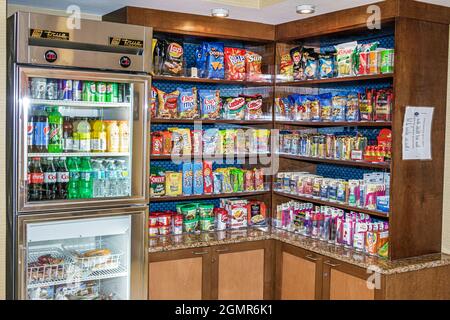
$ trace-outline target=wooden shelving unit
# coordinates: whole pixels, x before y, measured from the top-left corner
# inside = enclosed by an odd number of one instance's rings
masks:
[[[232,193],[210,194],[196,195],[184,196],[182,195],[174,197],[162,196],[164,197],[155,197],[151,198],[151,202],[160,202],[183,201],[193,200],[212,199],[225,198],[240,197],[255,196],[266,195],[271,192],[266,190],[264,191],[241,192],[236,193]]]
[[[192,159],[196,158],[208,160],[214,159],[225,160],[230,157],[236,159],[244,158],[245,159],[251,158],[266,157],[270,157],[271,155],[270,153],[266,153],[264,154],[237,154],[215,155],[193,155],[195,154],[187,155],[181,155],[179,156],[175,155],[175,158],[187,158]],[[173,156],[171,155],[150,155],[150,159],[153,160],[171,160]]]
[[[343,160],[323,158],[305,157],[301,156],[286,154],[277,154],[280,158],[296,160],[309,162],[320,163],[326,163],[339,165],[352,166],[358,167],[373,168],[389,170],[390,168],[390,162],[373,162],[363,161],[347,160]]]
[[[242,126],[249,125],[267,125],[272,124],[272,120],[239,120],[217,119],[158,119],[156,118],[151,120],[151,124],[194,124],[195,122],[199,122],[203,124],[229,124],[244,125]]]
[[[363,76],[340,77],[333,78],[319,79],[301,81],[297,81],[281,82],[283,81],[276,82],[276,86],[280,87],[285,86],[303,86],[308,87],[318,85],[333,84],[337,83],[356,82],[371,80],[380,80],[393,79],[394,75],[393,73],[388,73],[386,74],[362,75]]]
[[[347,122],[349,121],[343,122],[317,122],[297,121],[293,121],[275,120],[274,123],[278,125],[284,125],[304,127],[391,127],[393,122],[387,121],[376,121],[378,122],[373,121],[369,122],[367,121]]]
[[[198,78],[186,77],[176,77],[160,75],[156,75],[152,77],[153,81],[168,81],[177,82],[200,83],[210,84],[227,85],[231,85],[250,86],[254,87],[267,86],[273,86],[273,82],[265,82],[243,81],[238,81],[219,79]]]

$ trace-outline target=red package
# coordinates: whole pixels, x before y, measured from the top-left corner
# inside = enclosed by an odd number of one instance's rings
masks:
[[[204,186],[203,190],[204,194],[212,194],[213,192],[213,179],[212,162],[210,161],[204,161],[203,164],[203,176]]]
[[[177,90],[173,92],[169,93],[167,93],[158,89],[157,88],[158,94],[158,116],[159,118],[172,119],[177,118],[178,114],[177,110],[178,102],[178,98],[180,94],[181,93]]]
[[[225,58],[225,79],[230,80],[241,80],[241,81],[245,80],[246,74],[246,49],[230,48],[224,48]]]
[[[264,190],[264,178],[263,169],[256,169],[255,167],[254,172],[255,190],[260,191]]]
[[[250,201],[247,206],[248,206],[247,213],[248,211],[248,225],[250,226],[254,226],[256,225],[261,226],[265,226],[266,224],[266,217],[267,211],[265,203],[261,201]]]
[[[252,170],[246,170],[244,180],[244,185],[245,191],[254,191],[255,189],[255,178],[254,171]]]
[[[151,90],[150,107],[150,118],[152,119],[157,117],[157,106],[158,100],[157,102],[158,96],[158,92],[156,88],[152,86]]]
[[[160,131],[156,132],[153,132],[152,135],[152,145],[151,154],[154,155],[160,155],[162,154],[163,144],[163,137]]]
[[[191,131],[192,149],[192,153],[195,155],[201,155],[202,153],[202,130],[193,130]]]
[[[263,80],[262,73],[262,56],[253,52],[247,50],[246,55],[246,63],[247,81],[261,81]]]
[[[163,143],[162,154],[165,155],[170,155],[172,150],[172,133],[168,131],[163,131],[162,133]]]

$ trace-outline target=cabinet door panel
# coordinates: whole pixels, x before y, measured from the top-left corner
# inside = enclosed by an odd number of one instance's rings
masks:
[[[264,298],[264,249],[258,249],[256,250],[243,251],[237,252],[220,254],[218,258],[218,300],[232,299],[243,300],[259,300]]]
[[[203,272],[202,268],[203,260],[200,256],[196,258],[189,258],[149,263],[149,298],[153,300],[162,300],[166,299],[175,300],[198,300],[202,299],[202,280]]]
[[[316,295],[316,263],[304,259],[286,252],[282,252],[282,264],[281,287],[281,300],[314,300]]]
[[[365,280],[337,270],[331,269],[330,276],[330,300],[375,300],[375,291],[367,288],[367,284],[366,280]]]

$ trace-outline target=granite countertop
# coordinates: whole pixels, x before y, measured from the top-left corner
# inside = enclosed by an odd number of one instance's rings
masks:
[[[370,267],[374,271],[385,275],[413,271],[428,268],[450,265],[450,255],[440,253],[411,258],[392,261],[382,258],[367,255],[360,252],[331,244],[282,230],[266,227],[268,228],[253,228],[238,230],[217,231],[208,233],[162,236],[149,239],[149,252],[152,253],[191,248],[195,248],[236,243],[273,239],[302,248],[321,255],[348,263],[366,269]]]

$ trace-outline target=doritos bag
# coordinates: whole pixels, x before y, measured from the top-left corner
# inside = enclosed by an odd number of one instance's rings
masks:
[[[215,43],[206,43],[207,61],[207,73],[208,73],[207,77],[209,78],[224,79],[225,74],[224,63],[224,44],[219,42]]]

